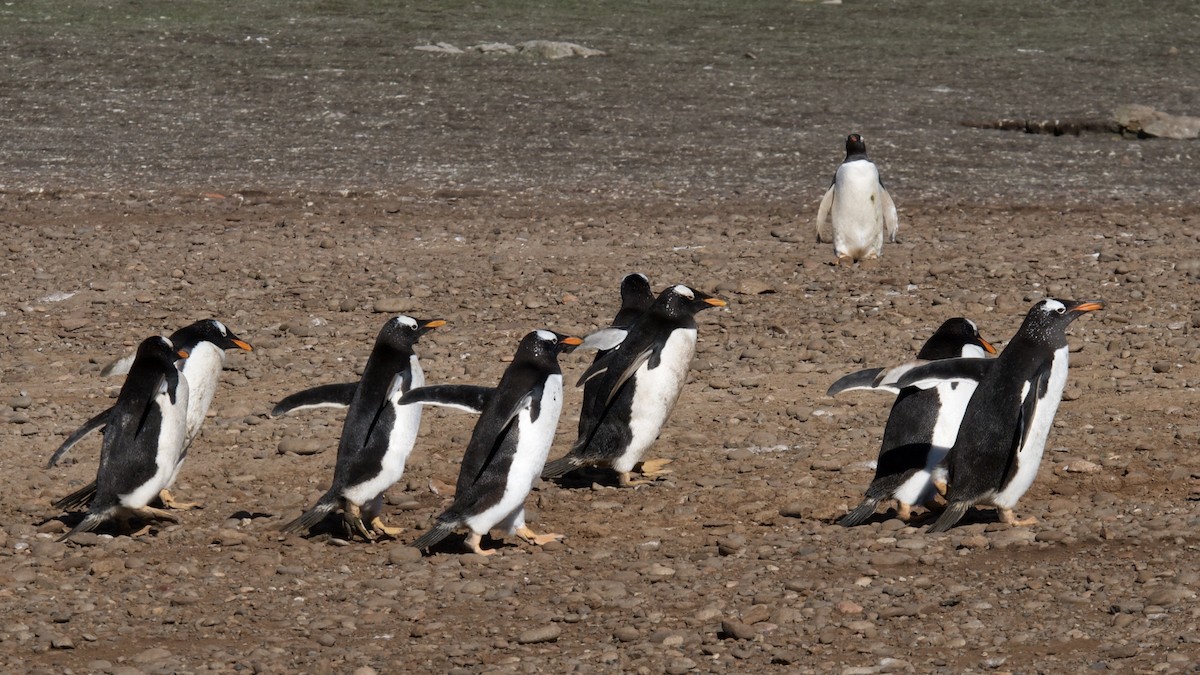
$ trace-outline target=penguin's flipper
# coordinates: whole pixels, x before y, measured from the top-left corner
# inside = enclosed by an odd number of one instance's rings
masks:
[[[951,502],[939,518],[926,532],[930,533],[945,532],[955,525],[966,513],[972,505],[969,501],[958,501],[956,502]]]
[[[560,477],[581,466],[582,462],[571,453],[561,458],[546,463],[541,474],[541,478],[546,480]]]
[[[94,481],[76,491],[56,501],[52,504],[53,508],[65,511],[88,506],[91,502],[95,495],[97,490],[97,483]]]
[[[480,413],[494,394],[496,388],[471,385],[434,385],[412,389],[404,394],[398,401],[399,406],[417,403],[428,405],[434,405],[453,408],[475,413]]]
[[[130,353],[119,358],[110,363],[101,370],[100,375],[106,377],[120,375],[126,375],[129,371],[137,353]]]
[[[880,188],[884,226],[891,242],[895,242],[898,231],[898,215],[896,207],[892,199],[886,189],[885,190],[881,184]]]
[[[915,386],[925,389],[941,383],[953,380],[978,382],[989,372],[991,367],[997,361],[993,359],[973,358],[968,357],[935,360],[907,369],[894,383],[900,388]]]
[[[835,192],[835,188],[832,183],[821,200],[816,220],[815,226],[818,243],[825,242],[832,242],[833,237],[832,228],[832,224],[828,218]]]
[[[290,395],[281,400],[271,411],[271,417],[278,417],[299,410],[304,410],[325,407],[349,407],[358,386],[358,382],[351,382],[316,386]]]
[[[635,373],[638,369],[650,359],[656,349],[652,345],[637,355],[621,374],[609,391],[605,405],[607,408],[620,391],[622,387]]]
[[[326,493],[313,507],[294,520],[280,527],[281,532],[289,534],[303,535],[323,520],[336,509],[339,500],[337,496],[331,493]]]
[[[46,468],[52,468],[74,445],[93,432],[104,427],[107,423],[109,416],[114,408],[110,407],[87,421],[67,438],[55,451],[50,458]]]
[[[623,342],[629,332],[624,328],[615,326],[598,330],[586,336],[581,345],[576,349],[594,349],[600,351],[606,351],[614,348]]]
[[[848,374],[840,378],[832,384],[826,392],[826,396],[835,396],[843,391],[864,389],[887,391],[894,394],[899,392],[899,389],[889,385],[885,385],[876,381],[878,377],[884,370],[883,368],[871,368]]]
[[[455,531],[457,524],[453,522],[444,522],[440,520],[430,529],[411,544],[412,547],[422,550],[428,549],[440,542]]]

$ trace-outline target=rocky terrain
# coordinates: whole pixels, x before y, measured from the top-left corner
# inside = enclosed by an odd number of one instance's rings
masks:
[[[1200,309],[1200,220],[1195,142],[1023,134],[961,127],[962,118],[1093,114],[1130,101],[1196,115],[1194,7],[1175,2],[1148,13],[1118,2],[966,7],[949,1],[905,4],[703,3],[409,7],[262,3],[238,16],[201,2],[178,7],[0,7],[0,40],[8,57],[0,78],[0,224],[4,229],[0,329],[0,668],[7,672],[642,672],[1193,672],[1200,659],[1200,455]],[[617,308],[617,282],[629,271],[645,271],[656,290],[683,281],[730,301],[703,314],[691,382],[651,455],[673,459],[671,475],[639,489],[622,489],[602,470],[538,485],[529,501],[534,527],[567,535],[540,549],[507,538],[491,559],[458,553],[452,543],[427,556],[407,546],[445,505],[474,417],[430,408],[403,480],[386,494],[388,521],[407,530],[396,542],[286,537],[276,532],[328,487],[342,414],[332,409],[270,418],[276,400],[308,385],[354,380],[382,323],[397,312],[449,321],[418,347],[429,381],[494,385],[521,335],[539,326],[579,335],[606,324]],[[931,535],[881,514],[852,530],[833,525],[868,485],[890,399],[858,391],[826,398],[828,384],[850,370],[905,361],[944,318],[965,315],[1002,348],[1034,301],[1045,296],[1102,299],[1109,306],[1071,326],[1071,375],[1037,481],[1016,510],[1039,523],[1012,529],[981,508],[947,534]],[[49,504],[95,477],[98,438],[79,445],[53,470],[43,464],[70,432],[112,401],[121,385],[99,371],[146,336],[216,316],[256,347],[229,357],[221,388],[174,492],[204,506],[136,538],[108,529],[57,544],[65,525]],[[900,237],[874,266],[839,269],[811,223],[848,131],[861,131],[901,211]],[[544,39],[570,40],[607,55],[553,60],[513,54],[438,54],[414,46]],[[553,457],[573,441],[580,391],[569,389]],[[561,358],[568,383],[585,370],[589,355]]]

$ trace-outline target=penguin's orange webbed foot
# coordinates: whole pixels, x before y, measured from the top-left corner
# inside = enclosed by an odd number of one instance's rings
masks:
[[[471,552],[484,556],[490,556],[498,553],[498,549],[483,549],[481,546],[482,535],[471,532],[466,539],[466,543]]]
[[[554,533],[538,534],[534,533],[531,529],[526,526],[518,529],[516,533],[520,538],[527,542],[538,546],[542,546],[549,543],[562,540],[565,535]]]
[[[910,522],[912,517],[912,506],[903,502],[898,502],[897,514],[897,518],[906,523]]]
[[[180,502],[175,499],[168,489],[164,488],[159,492],[159,499],[165,508],[176,510],[191,510],[202,506],[197,502]]]
[[[367,540],[373,542],[376,538],[375,533],[368,529],[363,522],[361,509],[357,505],[347,502],[344,508],[343,520],[349,535],[359,534]]]
[[[654,480],[641,480],[632,478],[632,474],[629,472],[620,472],[618,482],[621,487],[634,487],[651,484]]]
[[[1038,521],[1036,517],[1031,517],[1024,519],[1018,519],[1016,518],[1012,509],[1002,509],[1000,513],[1001,518],[1001,522],[1013,526],[1021,527],[1030,526],[1036,524]]]
[[[370,521],[370,528],[374,533],[391,538],[395,538],[404,532],[404,528],[388,526],[382,521],[381,517],[377,516]]]
[[[661,458],[642,461],[637,468],[640,473],[646,477],[656,477],[672,473],[672,470],[662,468],[673,461],[671,459]]]

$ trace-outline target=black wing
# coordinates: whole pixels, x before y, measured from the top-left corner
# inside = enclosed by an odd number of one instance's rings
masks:
[[[992,359],[972,358],[961,358],[943,359],[932,361],[910,369],[901,376],[895,384],[900,388],[915,386],[922,388],[927,388],[942,382],[957,380],[963,380],[972,381],[977,383],[985,377],[996,360]]]
[[[398,401],[399,406],[417,403],[428,405],[434,405],[459,409],[475,413],[481,413],[492,398],[496,390],[495,388],[471,385],[435,385],[412,389],[404,394]]]
[[[330,384],[309,388],[285,397],[271,411],[271,416],[279,416],[299,410],[327,407],[349,407],[358,386],[357,382],[346,383]]]
[[[110,407],[90,419],[74,432],[57,448],[48,461],[47,468],[54,467],[57,463],[74,445],[95,431],[105,427],[114,408]]]

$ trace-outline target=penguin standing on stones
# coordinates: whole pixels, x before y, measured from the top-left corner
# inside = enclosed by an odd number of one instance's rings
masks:
[[[626,486],[647,482],[632,480],[631,472],[657,437],[670,414],[686,381],[697,339],[696,313],[706,308],[726,306],[724,301],[683,285],[677,285],[664,290],[642,317],[627,330],[604,329],[611,339],[603,346],[610,349],[584,373],[579,383],[585,386],[578,437],[567,455],[547,464],[542,478],[556,478],[582,466],[598,466],[611,468],[618,472],[620,484]],[[642,475],[657,475],[668,460],[655,460],[642,463]]]
[[[945,493],[945,483],[939,467],[955,439],[963,413],[975,389],[975,383],[968,381],[943,382],[929,389],[910,387],[898,390],[884,383],[884,370],[876,368],[847,375],[835,382],[826,393],[831,396],[850,389],[869,389],[898,391],[886,423],[874,477],[860,505],[837,522],[847,528],[861,524],[873,515],[880,501],[895,498],[898,503],[898,518],[909,521],[912,506],[924,503],[933,497],[934,491]],[[924,361],[952,358],[983,358],[996,352],[996,348],[981,337],[976,325],[968,319],[957,317],[945,321],[926,342],[916,357]]]
[[[820,204],[816,220],[817,242],[833,242],[838,264],[850,264],[856,261],[880,258],[885,230],[893,243],[898,229],[898,214],[893,201],[881,182],[876,165],[869,160],[862,136],[855,133],[846,138],[846,157],[835,173],[833,180]]]
[[[188,354],[179,368],[189,383],[186,444],[174,472],[158,498],[165,507],[183,510],[194,508],[196,504],[176,502],[168,488],[173,485],[191,444],[198,437],[207,412],[215,393],[228,349],[254,350],[251,345],[237,336],[218,320],[206,319],[185,326],[167,338],[175,348]],[[74,445],[93,432],[105,427],[114,408],[108,408],[92,418],[70,435],[51,456],[46,468],[52,468]],[[54,504],[59,508],[71,508],[85,506],[95,492],[95,483]],[[101,374],[107,375],[124,374],[130,371],[133,359],[126,356],[109,365]]]
[[[1033,483],[1067,378],[1068,366],[1067,327],[1080,316],[1104,308],[1104,302],[1043,299],[1030,309],[1021,327],[996,359],[950,359],[935,361],[910,369],[896,381],[899,387],[920,386],[951,380],[972,380],[979,383],[962,417],[959,434],[947,457],[949,485],[947,508],[928,531],[942,533],[957,523],[972,505],[989,504],[999,508],[1001,522],[1012,525],[1030,525],[1037,519],[1016,520],[1012,510]]]
[[[420,427],[421,407],[400,405],[400,398],[410,390],[424,385],[424,375],[413,347],[422,335],[445,324],[445,320],[419,320],[402,314],[387,321],[379,333],[359,383],[321,386],[286,397],[273,411],[274,416],[293,410],[324,405],[348,405],[338,450],[332,485],[311,509],[281,528],[283,532],[297,534],[306,532],[341,506],[346,530],[372,541],[381,535],[394,537],[402,530],[386,526],[381,519],[383,493],[402,477],[406,461],[414,445]]]
[[[176,349],[168,339],[156,335],[140,343],[130,370],[106,423],[94,493],[87,513],[81,521],[59,540],[64,540],[78,532],[91,531],[113,516],[127,523],[132,516],[148,520],[179,521],[173,514],[147,506],[169,483],[186,445],[186,415],[189,397],[189,386],[186,378],[175,365],[176,358],[187,358],[187,353]]]
[[[554,437],[562,405],[562,377],[557,355],[572,350],[582,342],[580,338],[561,335],[548,330],[535,330],[523,338],[512,361],[495,388],[465,385],[441,385],[415,389],[401,398],[401,404],[427,404],[447,406],[480,413],[462,460],[453,504],[437,517],[433,527],[411,544],[418,549],[428,549],[462,527],[469,529],[467,544],[472,552],[491,556],[497,549],[481,549],[482,536],[498,526],[537,546],[563,538],[560,534],[536,534],[525,523],[524,502],[543,467]]]

